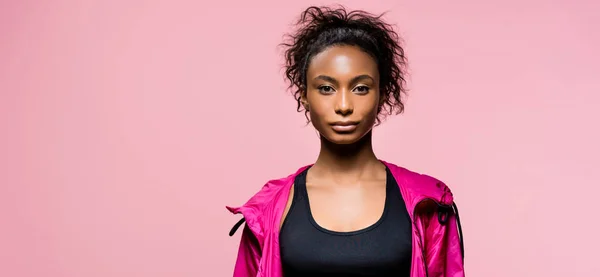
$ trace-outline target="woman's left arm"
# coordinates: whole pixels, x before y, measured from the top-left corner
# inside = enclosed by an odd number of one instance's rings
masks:
[[[431,209],[428,213],[422,214],[424,238],[425,260],[429,277],[464,277],[464,248],[462,240],[462,233],[458,211],[455,204],[449,206],[437,205]]]

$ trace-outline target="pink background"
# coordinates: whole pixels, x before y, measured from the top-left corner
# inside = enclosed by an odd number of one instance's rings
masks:
[[[277,44],[293,19],[308,5],[328,3],[311,1],[36,1],[1,1],[0,12],[0,276],[82,276],[230,276],[240,233],[231,238],[226,234],[239,217],[230,215],[223,206],[241,204],[267,180],[284,176],[316,158],[319,144],[311,127],[303,127],[304,115],[295,112],[295,103],[285,90]],[[598,1],[387,1],[342,1],[350,7],[379,12],[389,10],[388,21],[399,24],[411,64],[410,95],[405,115],[391,118],[375,130],[375,150],[381,158],[445,180],[454,191],[461,213],[466,243],[468,276],[593,276],[600,272],[598,229],[599,160],[600,41]]]

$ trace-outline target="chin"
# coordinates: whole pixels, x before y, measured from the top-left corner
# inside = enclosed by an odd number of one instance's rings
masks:
[[[347,145],[354,144],[360,141],[364,136],[364,133],[363,135],[359,135],[356,133],[348,133],[344,134],[340,133],[333,133],[331,134],[327,134],[327,135],[323,137],[328,141],[334,144],[341,145]]]

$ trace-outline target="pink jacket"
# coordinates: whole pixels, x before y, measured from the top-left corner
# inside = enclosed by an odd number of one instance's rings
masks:
[[[407,206],[413,225],[412,246],[413,244],[411,277],[464,277],[464,253],[458,211],[454,205],[452,193],[444,183],[429,176],[416,173],[390,163],[381,161],[389,168],[399,185],[401,193]],[[243,230],[233,277],[283,277],[279,246],[279,226],[288,198],[290,190],[296,176],[309,166],[305,166],[287,177],[267,182],[260,191],[242,206],[237,208],[227,207],[228,210],[235,214],[241,213],[244,218],[237,223],[230,232],[230,237],[234,233],[245,220],[246,224]]]

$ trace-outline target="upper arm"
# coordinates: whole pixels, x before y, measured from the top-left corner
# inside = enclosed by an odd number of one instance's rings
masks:
[[[233,277],[252,277],[257,276],[259,271],[259,267],[262,251],[259,242],[250,229],[246,224],[243,229],[234,270]]]
[[[457,211],[451,206],[438,205],[434,203],[427,203],[427,207],[423,207],[420,217],[422,221],[424,240],[424,255],[429,275],[433,277],[460,277],[464,276],[463,249],[459,227],[460,223],[458,220]]]

